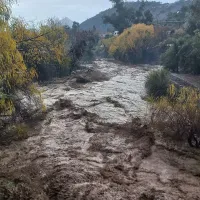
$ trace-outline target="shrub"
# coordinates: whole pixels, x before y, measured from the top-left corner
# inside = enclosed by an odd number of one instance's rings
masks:
[[[17,134],[17,135],[19,139],[21,138],[22,139],[27,137],[28,133],[28,126],[25,124],[18,124],[16,125],[15,126],[13,131]]]
[[[152,123],[159,129],[163,131],[165,130],[169,133],[173,133],[177,136],[182,139],[187,138],[191,146],[199,147],[199,141],[198,137],[200,136],[200,94],[198,90],[191,88],[181,88],[180,90],[176,89],[174,85],[171,85],[168,90],[168,95],[160,98],[154,101],[152,107]],[[195,144],[191,142],[195,142]]]
[[[159,97],[167,94],[167,89],[169,85],[170,80],[169,77],[169,72],[163,69],[159,69],[161,70],[151,71],[147,77],[147,79],[145,85],[146,90],[148,95],[154,97]]]

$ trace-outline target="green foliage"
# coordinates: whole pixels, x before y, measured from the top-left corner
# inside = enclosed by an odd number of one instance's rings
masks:
[[[79,31],[80,27],[80,24],[79,23],[74,21],[72,27],[72,32],[75,33],[78,31]]]
[[[84,31],[76,29],[72,29],[69,33],[69,52],[68,54],[71,60],[70,63],[70,71],[72,71],[78,67],[80,61],[91,61],[94,57],[95,46],[98,44],[99,38],[98,34],[94,31]]]
[[[104,16],[104,18],[103,19],[105,24],[110,24],[117,30],[121,33],[127,28],[131,27],[133,23],[134,24],[143,23],[147,24],[151,24],[153,20],[153,16],[149,10],[144,11],[145,4],[143,0],[141,3],[139,9],[135,11],[134,9],[129,8],[125,7],[124,2],[123,0],[110,0],[113,4],[114,2],[114,8],[116,9],[116,13],[114,13],[110,16]]]
[[[181,11],[175,12],[170,12],[167,17],[167,21],[175,21],[179,22],[181,23],[178,23],[183,25],[185,22],[187,17],[188,17],[189,8],[188,6],[184,6],[179,10]]]
[[[182,72],[187,73],[200,74],[200,32],[196,30],[195,35],[192,36],[188,35],[180,36],[177,38],[173,38],[172,40],[165,42],[169,44],[169,46],[167,50],[161,57],[161,61],[164,66],[168,69],[173,72]]]
[[[186,32],[182,31],[182,35],[175,35],[164,43],[168,47],[165,52],[161,57],[161,63],[168,69],[173,72],[200,74],[200,1],[198,0],[193,0],[190,7],[188,8],[184,8],[180,11],[182,12],[177,13],[176,17],[184,18],[186,20],[186,24],[185,24],[182,29],[183,31],[185,26],[186,28]]]
[[[166,52],[161,55],[161,63],[168,69],[173,72],[177,72],[179,71],[178,64],[178,56],[179,46],[180,40],[177,40],[175,39],[171,41],[170,42],[169,44],[166,42],[169,47],[166,51]],[[181,41],[182,43],[182,40]]]
[[[169,86],[170,83],[169,72],[163,69],[159,69],[161,70],[157,70],[151,71],[147,77],[145,85],[146,90],[148,95],[151,97],[155,98],[166,95],[167,94],[167,90]]]
[[[158,1],[145,1],[145,6],[144,10],[150,10],[150,11],[153,15],[155,22],[165,20],[167,19],[167,15],[173,11],[175,13],[174,14],[181,10],[181,9],[183,6],[188,7],[190,4],[190,0],[186,1],[187,0],[184,0],[180,1],[174,1],[174,3],[161,3]],[[112,25],[103,23],[103,16],[110,16],[115,12],[115,8],[114,7],[101,12],[93,17],[88,19],[82,23],[80,24],[80,28],[84,30],[92,30],[94,24],[99,32],[104,33],[108,32],[112,32],[114,31]],[[141,3],[141,1],[137,0],[139,1],[125,1],[125,7],[126,7],[132,10],[136,10],[140,7]],[[182,18],[181,21],[184,21]]]
[[[189,19],[187,25],[187,32],[190,34],[194,34],[195,32],[195,31],[200,29],[200,1],[198,0],[192,0],[192,4],[189,11]]]

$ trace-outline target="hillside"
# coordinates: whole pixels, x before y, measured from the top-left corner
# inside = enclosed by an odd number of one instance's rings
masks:
[[[73,23],[74,22],[67,17],[66,17],[62,19],[61,18],[60,22],[63,26],[67,26],[66,25],[70,27],[72,27]]]
[[[162,3],[153,1],[151,2],[146,2],[146,9],[148,9],[152,12],[155,21],[159,20],[160,21],[165,20],[170,12],[176,12],[180,10],[183,6],[185,6],[189,5],[190,1],[191,0],[181,0],[174,3]],[[104,11],[89,19],[83,22],[80,26],[83,30],[87,30],[92,29],[94,25],[95,25],[98,31],[103,32],[107,32],[107,29],[112,27],[109,25],[107,25],[103,23],[102,17],[106,15],[110,15],[115,12],[115,9],[111,8]],[[140,5],[140,2],[128,2],[127,1],[126,6],[134,9],[138,9]]]

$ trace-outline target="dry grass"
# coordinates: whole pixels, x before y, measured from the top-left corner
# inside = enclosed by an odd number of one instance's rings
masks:
[[[151,112],[152,110],[151,120],[153,125],[160,130],[164,132],[173,133],[174,136],[182,139],[194,137],[200,137],[200,93],[196,89],[190,88],[184,88],[177,90],[172,84],[168,90],[168,95],[165,97],[160,97],[159,99],[151,101],[153,102]]]

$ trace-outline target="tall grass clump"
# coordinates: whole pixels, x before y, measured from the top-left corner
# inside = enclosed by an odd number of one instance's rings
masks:
[[[164,69],[159,69],[161,70],[157,70],[151,71],[147,77],[146,81],[145,86],[148,96],[154,97],[158,98],[157,97],[165,96],[167,94],[167,90],[169,86],[170,82],[169,72],[168,71]]]

